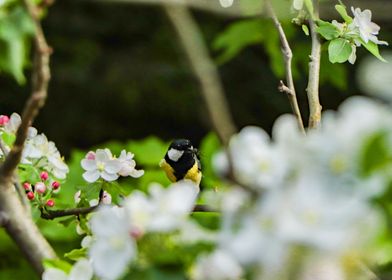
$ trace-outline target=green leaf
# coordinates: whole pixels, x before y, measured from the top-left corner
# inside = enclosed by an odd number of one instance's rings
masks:
[[[347,61],[350,56],[352,49],[350,42],[348,40],[341,38],[337,38],[339,39],[335,39],[331,40],[328,47],[329,59],[331,63],[342,63]]]
[[[347,12],[346,7],[343,5],[338,4],[334,6],[336,10],[345,21],[348,25],[349,24],[353,21],[353,18],[348,15]]]
[[[309,29],[307,25],[303,24],[302,25],[302,29],[306,36],[309,36]]]
[[[321,58],[320,77],[320,85],[326,84],[330,84],[334,86],[341,91],[344,92],[347,90],[348,84],[348,75],[347,66],[346,64],[338,63],[332,64],[329,60],[327,55],[322,54]]]
[[[82,258],[85,258],[87,254],[87,249],[85,248],[81,248],[79,249],[73,249],[73,250],[69,252],[64,254],[64,257],[74,261],[77,261]]]
[[[49,268],[54,268],[62,270],[68,274],[71,270],[72,269],[72,265],[69,263],[63,260],[57,259],[45,259],[43,262],[43,264],[46,269]]]
[[[30,41],[35,31],[35,26],[32,20],[26,11],[21,7],[17,6],[4,16],[0,18],[0,46],[2,50],[0,53],[0,69],[14,76],[18,83],[23,84],[25,81],[23,70],[27,64],[29,56]]]
[[[375,43],[371,41],[368,41],[368,43],[365,43],[361,38],[360,40],[361,44],[372,54],[377,58],[382,61],[385,62],[387,62],[381,55],[379,51],[378,45]]]
[[[3,132],[1,136],[4,143],[8,146],[12,146],[16,138],[17,137],[13,134],[8,133],[4,132]]]
[[[323,37],[327,40],[332,40],[336,38],[340,35],[339,29],[334,25],[331,23],[325,21],[319,20],[318,22],[317,20],[318,26],[316,29],[317,32]]]
[[[233,58],[241,51],[246,47],[250,45],[256,44],[262,42],[264,38],[263,32],[263,21],[259,19],[253,19],[249,20],[244,20],[238,21],[232,24],[217,36],[213,42],[212,46],[214,50],[222,51],[216,60],[220,64],[227,62]]]
[[[306,6],[307,10],[309,13],[312,19],[313,17],[314,19],[314,12],[313,1],[311,0],[304,0],[305,8]]]
[[[28,182],[32,184],[34,184],[39,181],[40,181],[39,173],[35,167],[29,164],[20,164],[19,167],[18,172],[21,182]]]
[[[369,138],[364,144],[362,150],[359,163],[361,176],[362,175],[366,177],[370,175],[374,172],[379,170],[391,164],[391,154],[388,143],[388,138],[386,133],[382,132],[383,133],[378,133]]]

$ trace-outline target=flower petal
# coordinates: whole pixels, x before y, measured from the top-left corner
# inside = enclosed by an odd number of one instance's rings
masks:
[[[120,171],[122,166],[121,162],[118,160],[116,159],[108,161],[105,165],[105,171],[109,173],[116,173]]]
[[[70,273],[68,280],[89,280],[91,279],[93,275],[93,271],[92,267],[90,263],[87,259],[81,259],[74,265]]]
[[[42,276],[42,280],[67,280],[68,278],[68,277],[64,271],[57,269],[53,268],[49,268],[45,270]]]
[[[83,172],[83,177],[87,182],[92,183],[98,180],[100,176],[100,174],[98,170],[94,170],[92,171],[88,171],[84,173]]]
[[[102,173],[100,174],[103,179],[110,182],[111,181],[117,180],[119,177],[119,175],[117,174],[112,174],[105,171],[102,171],[104,172],[100,172]]]
[[[81,161],[81,165],[83,169],[87,171],[91,171],[97,169],[97,165],[95,160],[84,159]]]

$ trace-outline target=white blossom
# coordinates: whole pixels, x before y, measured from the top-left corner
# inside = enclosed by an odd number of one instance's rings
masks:
[[[269,188],[277,185],[283,180],[287,170],[283,155],[270,141],[269,137],[262,129],[255,127],[246,127],[237,135],[231,139],[229,147],[230,156],[234,159],[232,163],[235,177],[239,182],[251,187],[258,188]],[[228,168],[227,159],[221,157],[219,160],[215,160],[214,163],[218,163],[221,165],[215,167],[222,172],[224,167]]]
[[[112,207],[104,206],[91,218],[91,229],[94,235],[95,240],[90,246],[89,255],[92,261],[93,268],[96,275],[105,279],[110,280],[119,278],[126,270],[130,261],[136,258],[137,252],[135,241],[131,238],[129,230],[129,220],[125,208]]]
[[[300,11],[298,10],[302,10],[304,4],[304,0],[293,0],[293,4],[292,5],[294,9]]]
[[[125,201],[124,205],[128,211],[133,230],[138,233],[143,233],[147,231],[156,232],[167,232],[177,229],[185,220],[188,214],[192,211],[197,194],[195,185],[191,182],[183,181],[171,185],[169,188],[165,189],[161,186],[157,184],[151,185],[149,188],[149,197],[138,191],[133,192]]]
[[[235,280],[240,279],[244,272],[242,268],[239,264],[231,255],[226,252],[222,250],[217,250],[210,254],[199,257],[193,270],[192,275],[192,279],[197,280]]]
[[[95,153],[90,152],[86,156],[81,162],[83,169],[87,171],[83,173],[83,177],[87,182],[92,183],[96,181],[100,178],[102,178],[106,181],[113,181],[119,178],[118,172],[121,170],[121,163],[118,159],[114,159],[109,149],[98,149]]]
[[[358,28],[360,36],[365,43],[367,43],[371,41],[377,44],[384,45],[388,45],[388,43],[384,41],[379,41],[377,37],[378,33],[379,33],[380,27],[375,23],[371,21],[372,14],[370,10],[367,9],[363,11],[359,8],[350,7],[354,16],[353,22],[350,24]]]
[[[16,113],[12,113],[8,122],[5,124],[4,129],[5,132],[11,134],[15,134],[21,123],[21,119],[20,115]]]
[[[122,150],[120,155],[118,159],[119,160],[121,164],[121,168],[119,172],[117,173],[121,176],[130,176],[135,178],[139,178],[140,177],[144,174],[144,170],[136,170],[136,163],[134,159],[133,161],[134,154],[127,152],[124,150]]]
[[[93,275],[92,267],[91,266],[90,262],[86,259],[80,259],[79,261],[74,264],[69,274],[67,274],[62,270],[54,268],[49,268],[45,270],[42,276],[42,280],[88,280],[92,279]]]
[[[43,134],[35,134],[38,132],[32,127],[29,131],[29,137],[26,142],[22,157],[22,162],[26,163],[30,163],[34,164],[37,168],[42,168],[52,173],[55,177],[60,179],[64,179],[69,170],[63,159],[60,154],[54,142],[48,141],[47,137]]]
[[[227,8],[233,5],[233,1],[235,0],[219,0],[220,3],[223,8]]]

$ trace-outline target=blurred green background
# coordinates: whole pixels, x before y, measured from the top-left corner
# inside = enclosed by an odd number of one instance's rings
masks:
[[[207,116],[207,111],[199,93],[200,89],[194,77],[171,25],[160,7],[85,1],[58,1],[51,8],[43,23],[48,41],[54,50],[51,61],[52,75],[47,103],[35,123],[36,127],[56,143],[62,153],[68,156],[71,148],[86,148],[113,139],[122,140],[139,139],[152,135],[168,140],[178,137],[187,137],[198,143],[210,130],[210,123]],[[264,20],[263,29],[258,31],[259,38],[252,40],[252,30],[231,35],[238,41],[251,44],[235,54],[233,58],[220,65],[219,69],[234,120],[238,127],[254,124],[269,130],[277,116],[291,111],[286,97],[277,91],[279,66],[281,61],[277,35],[268,20]],[[359,93],[355,80],[356,67],[348,64],[338,65],[323,63],[322,74],[321,102],[324,110],[335,109],[342,100],[353,94]],[[307,120],[307,104],[305,92],[309,40],[298,27],[288,24],[294,54],[297,93],[303,116]],[[195,10],[194,14],[214,58],[219,60],[222,52],[213,48],[214,42],[237,19]],[[29,85],[21,87],[10,76],[0,75],[0,112],[8,114],[15,111],[20,112],[29,91]],[[391,41],[391,22],[381,18],[378,22],[382,27],[381,39]],[[368,55],[362,48],[358,53],[360,63],[362,55]],[[261,41],[274,41],[264,46]]]
[[[209,188],[214,182],[210,164],[210,156],[218,147],[217,139],[211,134],[206,138],[211,129],[206,107],[201,97],[199,85],[190,68],[172,26],[160,7],[89,1],[56,1],[42,23],[49,43],[54,50],[51,60],[52,77],[47,102],[33,125],[55,143],[70,165],[71,171],[67,184],[63,188],[60,200],[72,204],[75,187],[82,183],[79,163],[84,154],[83,150],[99,146],[108,146],[117,153],[124,147],[135,153],[138,164],[149,171],[142,180],[126,182],[142,189],[152,180],[167,184],[167,180],[156,166],[169,141],[174,138],[189,138],[198,146],[203,146],[205,173],[210,175],[204,184]],[[195,10],[193,14],[201,29],[212,56],[217,62],[234,121],[238,128],[248,125],[258,125],[269,131],[278,115],[291,112],[287,97],[277,91],[277,85],[283,74],[278,37],[271,23],[265,19],[244,20]],[[354,94],[362,94],[356,83],[356,74],[363,58],[369,55],[362,48],[358,53],[358,64],[331,65],[327,62],[325,49],[322,67],[321,103],[324,110],[335,109],[345,99]],[[294,52],[294,69],[299,103],[306,121],[308,112],[305,92],[309,46],[309,39],[299,27],[294,27],[287,19],[284,23]],[[0,279],[35,279],[33,272],[4,232],[0,230]],[[20,112],[29,93],[29,82],[22,87],[10,76],[0,74],[0,114]],[[66,229],[56,223],[39,220],[41,227],[60,255],[80,245],[80,238],[75,231],[75,223]],[[382,26],[381,39],[392,42],[392,17],[382,16],[377,20],[378,10],[373,10],[377,23]],[[380,15],[389,14],[380,10]],[[26,76],[31,75],[27,67]],[[384,1],[372,1],[377,4]]]

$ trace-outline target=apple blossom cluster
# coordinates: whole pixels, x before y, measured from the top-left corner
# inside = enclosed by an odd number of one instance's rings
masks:
[[[51,179],[46,171],[40,172],[40,180],[34,184],[30,184],[29,182],[24,182],[23,187],[26,193],[27,198],[38,206],[38,208],[42,208],[46,206],[50,207],[54,207],[55,203],[53,196],[53,194],[57,194],[60,190],[60,183],[57,181]]]
[[[193,209],[197,195],[197,188],[192,182],[185,181],[172,184],[167,190],[157,184],[151,185],[149,189],[149,196],[139,191],[135,191],[125,199],[121,207],[114,206],[112,207],[107,206],[102,207],[91,219],[91,228],[93,235],[93,240],[89,249],[89,254],[95,274],[103,279],[118,279],[128,268],[131,262],[137,258],[137,240],[147,233],[165,233],[172,232],[180,228],[186,220]]]
[[[134,155],[132,153],[122,150],[120,155],[118,158],[114,157],[109,149],[99,149],[95,151],[96,152],[91,151],[86,154],[85,158],[81,161],[81,165],[85,171],[83,174],[83,178],[89,183],[93,183],[101,178],[105,181],[109,182],[117,180],[121,176],[125,177],[130,176],[134,178],[138,178],[144,174],[144,170],[136,170],[136,163],[133,159]]]
[[[205,228],[190,216],[197,197],[196,189],[192,182],[181,181],[163,189],[160,185],[151,185],[148,194],[135,190],[117,206],[101,205],[98,211],[92,214],[90,221],[92,235],[87,235],[82,242],[83,250],[87,250],[83,264],[89,267],[80,279],[91,279],[93,273],[98,279],[119,280],[139,259],[138,247],[145,235],[171,234],[178,245],[200,243],[213,245],[212,250],[199,251],[193,264],[187,270],[190,279],[199,280],[261,279],[274,280],[296,272],[297,279],[318,279],[313,275],[329,275],[333,280],[356,279],[364,262],[377,256],[376,239],[385,226],[380,212],[374,205],[374,201],[386,191],[391,179],[389,173],[391,165],[392,114],[389,107],[363,97],[355,97],[344,102],[338,112],[325,112],[320,130],[309,131],[306,136],[300,133],[294,117],[286,115],[276,120],[271,137],[259,127],[244,127],[238,135],[233,136],[226,151],[219,152],[214,158],[214,165],[217,172],[223,175],[229,171],[226,153],[231,153],[232,169],[237,181],[232,187],[216,192],[205,192],[203,200],[220,212],[220,228],[214,231]],[[250,194],[249,188],[259,195]],[[52,270],[44,273],[56,273]]]
[[[56,178],[61,180],[65,178],[69,170],[53,141],[49,141],[44,134],[38,134],[36,129],[33,127],[29,127],[28,136],[26,140],[21,162],[22,165],[28,165],[33,167],[38,171],[46,171]],[[0,133],[4,148],[6,153],[10,150],[14,140],[16,132],[21,123],[21,118],[17,113],[13,113],[10,117],[3,115],[0,116]],[[4,151],[0,151],[0,158],[4,156]]]
[[[280,279],[281,273],[290,273],[290,267],[293,263],[293,252],[301,250],[308,256],[302,260],[299,279],[315,279],[309,276],[327,262],[330,266],[324,274],[338,275],[334,279],[348,279],[346,273],[352,272],[346,260],[353,256],[362,257],[370,257],[372,252],[369,248],[383,227],[381,216],[372,203],[385,192],[389,182],[389,175],[391,148],[384,144],[389,143],[392,138],[392,114],[389,107],[365,98],[355,97],[345,102],[338,113],[326,112],[320,130],[310,131],[306,137],[297,130],[295,119],[290,116],[283,116],[277,120],[273,129],[273,141],[262,129],[255,127],[247,127],[231,139],[228,151],[233,159],[233,171],[240,185],[245,185],[259,192],[260,197],[251,197],[245,190],[238,187],[220,195],[222,200],[218,204],[215,197],[214,205],[220,204],[223,215],[222,227],[218,238],[216,250],[199,258],[193,272],[195,279],[237,279],[251,271],[255,272],[254,279]],[[215,157],[216,168],[221,174],[229,171],[226,155],[222,152]],[[385,162],[369,165],[370,160],[375,157],[379,160],[384,158]],[[320,259],[320,267],[312,262]]]

